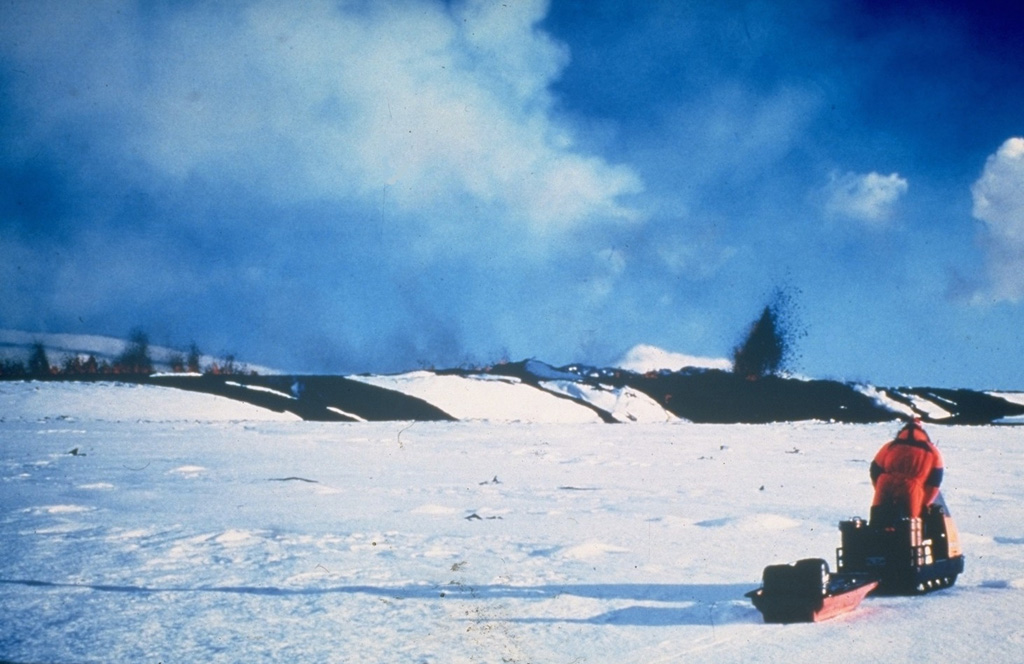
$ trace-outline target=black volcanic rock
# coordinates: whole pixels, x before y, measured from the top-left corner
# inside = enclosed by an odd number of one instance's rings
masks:
[[[751,379],[720,370],[706,370],[699,372],[679,372],[667,374],[636,375],[627,381],[631,386],[648,394],[677,416],[696,422],[711,423],[761,423],[785,421],[816,420],[861,423],[893,420],[894,414],[850,385],[833,381],[815,380],[809,381],[770,376]]]
[[[628,370],[573,365],[557,368],[532,359],[499,364],[485,369],[452,369],[433,372],[439,375],[458,375],[470,380],[492,380],[496,377],[507,377],[594,411],[605,423],[620,421],[611,413],[585,399],[584,392],[564,389],[569,382],[601,389],[629,387],[648,396],[677,417],[697,423],[759,423],[812,420],[857,423],[892,421],[914,415],[926,421],[947,424],[993,424],[1024,415],[1024,405],[990,393],[964,389],[924,388],[868,388],[831,380],[806,380],[776,376],[750,378],[717,369],[695,368],[639,374]],[[308,375],[120,375],[110,376],[47,377],[42,380],[145,383],[218,395],[278,412],[290,412],[305,420],[330,421],[451,421],[455,418],[427,401],[389,389],[342,376]]]
[[[215,394],[279,412],[291,412],[305,420],[320,421],[357,421],[361,419],[371,421],[450,421],[455,419],[436,407],[420,399],[394,391],[338,376],[183,376],[164,375],[151,378],[149,382],[171,387]]]
[[[923,413],[924,418],[949,424],[961,424],[976,425],[996,422],[1004,418],[1024,415],[1024,405],[1013,403],[989,393],[963,389],[927,388],[900,388],[886,391],[888,394],[908,404],[913,402],[905,395],[912,395],[935,403],[951,414],[949,418],[929,418]]]

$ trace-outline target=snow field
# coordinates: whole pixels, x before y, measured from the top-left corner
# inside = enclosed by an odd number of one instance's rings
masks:
[[[382,376],[350,376],[352,380],[400,392],[427,401],[458,420],[478,420],[485,419],[503,422],[529,422],[533,421],[560,422],[577,424],[600,423],[600,418],[594,411],[566,399],[553,398],[550,394],[525,384],[519,378],[481,374],[471,378],[455,375],[440,375],[425,371],[417,371],[405,374]]]
[[[1019,612],[1024,603],[1024,448],[1014,427],[929,427],[947,459],[944,493],[961,529],[968,567],[955,588],[923,598],[870,598],[853,614],[819,625],[766,626],[743,593],[757,586],[764,565],[815,556],[834,562],[838,519],[866,514],[871,495],[866,466],[877,447],[896,431],[896,425],[843,426],[809,423],[764,426],[433,423],[336,424],[222,419],[215,411],[208,419],[128,417],[66,415],[64,392],[36,396],[40,411],[12,411],[10,392],[0,397],[0,659],[15,662],[263,661],[416,662],[783,662],[962,660],[1016,662],[1024,637]],[[199,416],[208,411],[188,394],[166,389],[164,415],[173,415],[175,399]]]
[[[275,412],[215,395],[195,393],[150,385],[99,382],[89,383],[55,381],[51,382],[12,382],[0,381],[0,416],[6,419],[37,420],[60,422],[65,420],[90,421],[102,420],[125,421],[145,420],[149,422],[164,421],[275,420],[298,421],[298,417],[292,414]]]

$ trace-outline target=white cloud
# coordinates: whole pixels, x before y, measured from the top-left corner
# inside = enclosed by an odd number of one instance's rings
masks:
[[[1014,137],[1004,142],[997,152],[988,158],[982,174],[972,187],[973,203],[973,215],[984,223],[983,244],[987,255],[989,275],[991,280],[988,292],[975,294],[977,300],[1005,300],[1017,302],[1024,298],[1024,138]]]
[[[695,356],[669,351],[651,345],[641,344],[632,348],[615,364],[620,368],[630,371],[639,372],[657,371],[663,369],[675,371],[688,367],[692,367],[731,370],[732,362],[725,358],[712,358]]]
[[[600,263],[604,265],[606,271],[609,275],[618,276],[624,272],[627,266],[627,260],[625,254],[620,250],[613,248],[609,248],[599,251],[596,255]]]
[[[107,2],[77,13],[61,4],[33,11],[34,3],[18,9],[17,38],[0,28],[4,48],[31,72],[18,96],[39,112],[35,128],[40,143],[60,125],[93,127],[93,141],[123,163],[140,163],[152,171],[182,180],[194,175],[227,179],[246,184],[285,200],[313,198],[379,200],[385,190],[388,202],[407,212],[451,220],[456,210],[484,207],[495,216],[543,232],[601,220],[636,218],[636,213],[619,200],[643,188],[634,170],[576,148],[571,128],[556,119],[549,88],[570,60],[566,48],[536,26],[548,10],[547,0],[521,0],[505,3],[471,0],[451,6],[434,0],[380,3],[282,3],[271,0],[229,5],[198,3],[190,7],[148,9],[128,0]]]
[[[653,149],[667,149],[672,152],[673,168],[685,167],[688,182],[698,193],[704,187],[718,187],[723,180],[732,184],[761,179],[765,172],[775,168],[793,151],[822,105],[822,98],[815,92],[792,86],[780,86],[767,93],[754,90],[737,82],[718,82],[712,88],[680,105],[663,124],[655,128]]]
[[[586,295],[591,303],[598,302],[608,297],[613,291],[616,284],[627,268],[627,259],[623,251],[613,248],[607,248],[594,253],[595,263],[595,268],[587,284]]]
[[[848,172],[842,175],[833,173],[825,190],[825,208],[827,213],[833,216],[846,218],[877,226],[885,224],[891,217],[896,203],[909,189],[908,181],[895,173],[884,175],[874,172],[863,174]]]
[[[657,254],[667,269],[674,275],[684,276],[697,281],[711,279],[738,253],[733,246],[721,246],[715,239],[699,238],[693,240],[665,240],[657,250]]]

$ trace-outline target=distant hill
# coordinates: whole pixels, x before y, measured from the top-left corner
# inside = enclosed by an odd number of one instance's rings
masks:
[[[145,382],[221,395],[309,420],[374,421],[487,420],[501,422],[561,422],[569,424],[689,421],[699,423],[761,423],[787,421],[821,421],[851,423],[881,422],[917,417],[931,424],[1024,424],[1024,393],[990,392],[934,388],[886,388],[824,380],[811,380],[770,376],[753,381],[723,370],[705,368],[639,373],[618,369],[572,365],[558,368],[533,360],[500,365],[481,371],[457,369],[386,375],[333,376],[157,376],[139,379]]]
[[[69,357],[74,356],[83,360],[92,355],[97,361],[112,364],[128,347],[129,342],[120,338],[98,335],[36,333],[14,330],[0,329],[0,360],[12,360],[24,362],[30,355],[36,343],[42,344],[52,365],[59,366]],[[148,349],[155,368],[159,371],[169,371],[171,362],[174,357],[184,355],[188,349],[177,349],[151,344]],[[280,372],[266,367],[244,364],[245,370],[264,374],[274,374]],[[218,363],[223,363],[223,358],[207,355],[201,355],[200,362],[203,367]]]
[[[639,345],[616,367],[594,367],[577,364],[557,367],[535,360],[505,363],[482,369],[423,370],[391,375],[289,375],[245,364],[246,375],[194,375],[169,373],[167,362],[178,350],[149,347],[160,374],[77,377],[82,380],[142,383],[212,394],[308,420],[329,421],[399,421],[480,420],[500,422],[643,423],[686,421],[701,423],[760,423],[790,421],[818,421],[864,423],[919,417],[926,422],[948,424],[1024,424],[1024,392],[996,392],[924,387],[883,387],[835,381],[772,376],[752,380],[724,369],[724,361],[670,353]],[[88,354],[110,361],[123,351],[127,342],[109,337],[73,335],[46,335],[0,330],[0,357],[26,357],[34,343],[43,343],[53,364],[70,354]],[[689,361],[701,366],[678,366]],[[648,369],[666,363],[670,368]],[[204,365],[216,359],[204,357]]]

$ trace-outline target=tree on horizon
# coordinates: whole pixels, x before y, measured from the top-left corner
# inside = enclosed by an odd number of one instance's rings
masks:
[[[51,367],[44,344],[40,341],[33,342],[33,344],[28,363],[28,371],[31,376],[47,376],[51,374]]]
[[[153,365],[149,350],[149,337],[141,328],[136,328],[130,333],[128,343],[124,351],[118,357],[114,366],[122,373],[148,374],[153,372]]]

